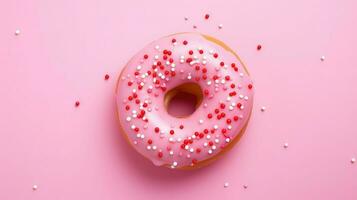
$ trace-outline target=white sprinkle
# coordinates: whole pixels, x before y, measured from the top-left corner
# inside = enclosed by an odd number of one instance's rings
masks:
[[[325,59],[325,56],[321,56],[320,59],[322,61],[326,60]]]
[[[156,55],[154,57],[156,60],[160,58],[158,57],[160,56]]]
[[[356,158],[352,158],[351,161],[352,164],[356,162]]]
[[[159,45],[156,45],[155,48],[157,50],[159,50],[160,46],[159,48]]]
[[[174,168],[175,167],[179,164],[175,161],[173,163]]]
[[[229,187],[229,183],[227,182],[224,183],[224,188],[228,188]]]
[[[147,148],[147,150],[151,150],[151,146],[148,145]]]
[[[126,121],[129,121],[127,122],[131,121],[131,117],[128,116],[126,119]]]
[[[33,189],[34,191],[38,189],[38,186],[37,185],[33,185],[32,187],[32,191]]]
[[[140,66],[139,64],[136,69],[139,70],[142,68],[141,64]]]
[[[16,30],[15,31],[15,35],[17,36],[21,34],[19,33],[21,33],[19,29],[18,29]]]
[[[212,150],[215,150],[216,148],[216,146],[214,144],[212,147]]]
[[[242,77],[245,75],[242,73],[238,74]]]
[[[215,143],[219,143],[219,139],[215,139]]]
[[[261,112],[264,112],[266,109],[266,107],[264,106],[261,107]]]
[[[192,153],[194,152],[194,149],[192,148],[191,147],[189,151]]]
[[[212,149],[208,150],[208,154],[212,154],[214,152],[211,150]]]
[[[157,146],[153,145],[155,146],[152,146],[152,149],[155,150],[157,149]]]
[[[285,149],[288,148],[289,144],[288,146],[288,143],[284,143],[284,146],[283,146]]]
[[[172,156],[174,153],[173,151],[170,151],[169,154],[170,155]]]
[[[219,24],[218,27],[220,29],[224,28],[223,27],[223,24]]]
[[[204,120],[200,119],[199,122],[201,124],[203,124]]]
[[[218,125],[214,125],[213,127],[216,131],[218,129]]]
[[[211,137],[210,135],[207,135],[206,138],[207,139],[209,140]]]
[[[204,147],[207,147],[208,145],[208,143],[206,141],[204,144]]]
[[[230,142],[230,138],[226,138],[225,140],[228,144]]]
[[[136,145],[139,143],[136,141],[132,142]]]
[[[246,189],[248,188],[248,185],[243,185],[243,188]]]
[[[145,135],[143,133],[141,136],[141,139],[144,139],[145,137]]]

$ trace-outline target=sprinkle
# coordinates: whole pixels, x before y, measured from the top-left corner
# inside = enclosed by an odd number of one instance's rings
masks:
[[[322,61],[326,60],[325,59],[325,56],[321,56],[320,59]]]
[[[106,80],[108,80],[110,77],[107,73],[104,78]]]
[[[15,34],[16,36],[20,35],[21,32],[18,28],[16,31],[15,29]]]
[[[263,106],[261,108],[261,112],[265,112],[266,108],[267,107]]]
[[[257,44],[257,49],[258,51],[261,50],[262,46],[259,44],[258,46]]]
[[[356,162],[356,158],[352,158],[350,162],[353,164]]]
[[[287,144],[289,143],[284,143],[283,147],[286,149],[287,149],[289,145]]]
[[[209,19],[210,15],[208,14],[206,14],[205,17],[206,20]]]
[[[227,182],[224,183],[224,188],[228,188],[229,187],[229,183]]]
[[[79,107],[80,103],[81,102],[77,101],[75,103],[75,107]]]
[[[32,190],[36,191],[38,188],[38,186],[37,185],[33,185],[32,188]]]
[[[184,17],[184,20],[187,21],[188,21],[188,17]]]
[[[248,185],[243,185],[243,188],[246,189],[248,188]]]
[[[223,27],[223,24],[219,24],[218,27],[220,29],[224,28]]]

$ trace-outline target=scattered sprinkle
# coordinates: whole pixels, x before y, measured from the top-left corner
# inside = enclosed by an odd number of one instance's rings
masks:
[[[223,27],[223,24],[219,24],[218,27],[220,29],[224,28]]]
[[[208,14],[206,14],[205,17],[206,20],[209,19],[210,15]]]
[[[108,80],[110,77],[107,73],[104,78],[106,80]]]
[[[243,188],[246,189],[248,188],[248,185],[243,185]]]
[[[320,59],[322,61],[326,60],[325,59],[325,56],[321,56]]]
[[[284,143],[283,147],[286,149],[288,148],[289,144],[288,143]]]
[[[75,102],[75,107],[79,107],[80,106],[80,102],[78,101]]]
[[[356,162],[356,158],[352,158],[351,161],[352,165],[353,164]]]
[[[228,188],[229,187],[229,183],[227,182],[224,183],[224,188]]]
[[[262,49],[262,47],[259,43],[259,45],[257,45],[257,49],[258,51]]]
[[[21,32],[18,28],[16,31],[15,29],[15,34],[16,36],[20,35]]]
[[[261,112],[265,112],[266,108],[267,107],[263,106],[261,108]]]
[[[38,186],[37,185],[33,185],[32,188],[32,190],[36,191],[38,188]]]

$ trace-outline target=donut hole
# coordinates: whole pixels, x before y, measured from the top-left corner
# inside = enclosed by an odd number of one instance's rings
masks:
[[[164,104],[167,111],[171,116],[178,118],[183,118],[189,116],[195,112],[202,102],[203,97],[203,93],[201,88],[198,84],[194,83],[184,83],[166,92],[164,98]]]

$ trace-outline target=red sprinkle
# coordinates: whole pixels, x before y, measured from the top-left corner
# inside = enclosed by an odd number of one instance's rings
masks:
[[[257,50],[261,50],[262,46],[260,44],[258,45],[257,46]]]
[[[148,55],[146,53],[144,56],[144,59],[148,59]]]
[[[163,153],[162,152],[158,152],[158,157],[161,158],[163,157]]]
[[[170,134],[173,135],[174,134],[174,130],[170,130]]]
[[[154,129],[157,134],[160,130],[159,127],[155,127],[155,129]]]
[[[206,20],[209,19],[210,15],[208,14],[206,14],[205,17]]]
[[[184,45],[187,45],[188,43],[185,39],[183,42]]]
[[[147,142],[148,144],[152,144],[152,140],[150,138]]]
[[[172,43],[175,43],[176,41],[176,39],[174,37],[172,40]]]
[[[80,104],[80,102],[78,101],[77,102],[76,100],[75,105],[77,108]]]
[[[107,73],[104,78],[106,79],[104,80],[108,80],[110,77]]]
[[[249,84],[248,87],[250,89],[252,89],[253,85],[251,84]]]
[[[180,125],[179,128],[182,129],[185,127],[182,125]]]

